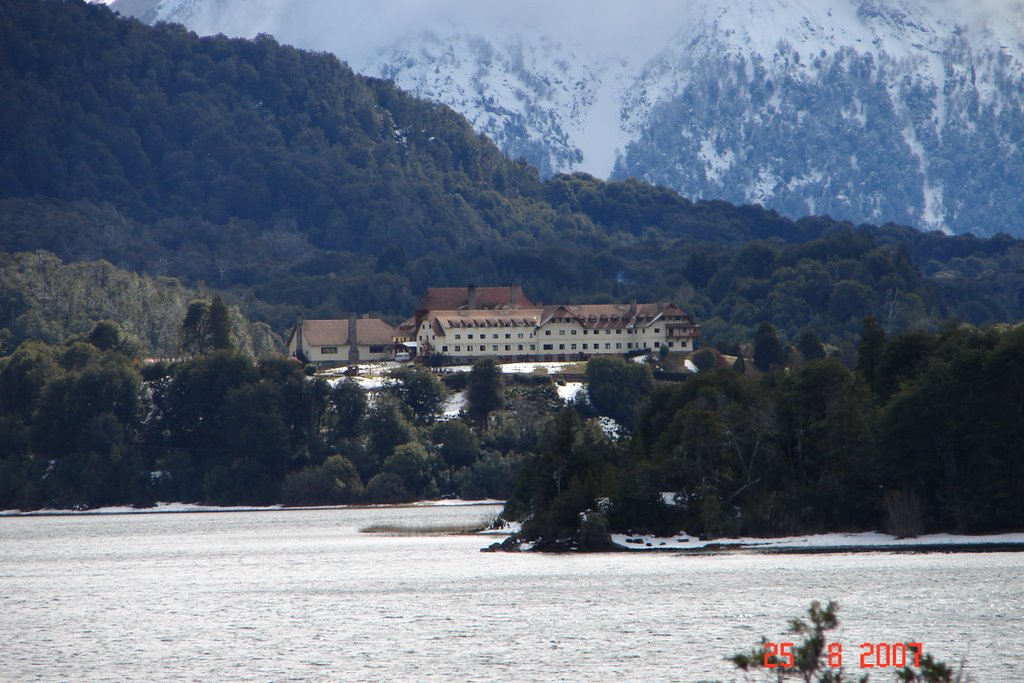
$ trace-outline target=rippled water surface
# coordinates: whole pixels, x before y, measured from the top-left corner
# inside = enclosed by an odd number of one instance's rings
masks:
[[[747,555],[679,556],[673,554],[562,556],[478,552],[493,539],[469,536],[419,537],[360,534],[370,524],[439,524],[482,519],[498,510],[494,507],[419,508],[12,518],[0,519],[0,681],[652,681],[743,680],[723,658],[754,645],[762,635],[781,641],[787,619],[802,613],[812,599],[838,599],[844,627],[836,639],[845,647],[847,669],[858,674],[857,655],[861,642],[923,641],[928,651],[951,663],[966,657],[966,669],[979,681],[1024,681],[1024,554],[853,554],[782,556]],[[876,672],[872,681],[893,680]]]

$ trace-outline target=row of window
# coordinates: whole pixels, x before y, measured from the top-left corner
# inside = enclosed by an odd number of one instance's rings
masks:
[[[600,334],[602,330],[593,330],[583,329],[582,331],[583,335],[591,334],[596,335]],[[646,330],[638,330],[631,328],[625,331],[629,334],[643,334]],[[560,329],[557,333],[561,336],[566,336],[566,329]],[[578,331],[576,328],[569,330],[570,335],[577,335]],[[619,335],[623,333],[623,329],[614,329],[615,334]],[[552,330],[545,330],[545,336],[552,336]],[[612,329],[605,329],[604,334],[609,335],[612,333]],[[654,328],[653,331],[656,335],[660,333],[660,328]]]
[[[455,339],[458,340],[462,338],[460,332],[453,335]],[[497,333],[492,333],[491,339],[499,339],[499,334]],[[482,340],[487,338],[487,335],[484,333],[480,333],[479,338]],[[505,333],[504,336],[505,339],[512,339],[511,333]],[[525,338],[523,333],[517,333],[517,338],[521,339]],[[467,339],[473,339],[474,335],[471,333],[467,334]],[[531,332],[531,337],[533,336]]]
[[[479,347],[479,351],[483,352],[487,351],[487,345],[482,343]],[[457,353],[462,351],[462,345],[455,345],[453,351]],[[476,346],[472,345],[467,345],[467,352],[474,352]],[[494,343],[491,347],[491,351],[499,351],[499,345]],[[505,344],[504,347],[504,351],[508,352],[512,350],[512,345]],[[442,346],[441,353],[449,353],[449,346]],[[524,344],[518,344],[516,350],[520,352],[524,351]],[[536,344],[529,344],[529,351],[536,351]]]
[[[338,352],[338,346],[323,346],[321,349],[321,355],[336,355]],[[386,347],[383,345],[369,345],[369,353],[377,354],[384,353]]]
[[[591,334],[596,335],[600,334],[601,330],[594,330],[582,329],[583,335]],[[643,334],[644,330],[627,329],[627,334],[633,334],[637,333]],[[568,331],[570,335],[577,335],[578,329],[572,329]],[[454,339],[458,340],[462,339],[461,333],[454,333]],[[560,336],[566,336],[566,330],[562,329],[558,331]],[[623,329],[614,329],[615,334],[620,335],[623,333]],[[466,339],[474,339],[474,333],[467,333]],[[499,333],[492,333],[491,339],[499,339]],[[504,339],[512,339],[511,333],[504,333]],[[660,328],[653,328],[653,334],[660,334]],[[545,336],[552,336],[552,330],[545,330]],[[487,339],[486,333],[480,333],[479,339]],[[524,339],[524,333],[517,333],[517,339]],[[612,329],[605,329],[604,334],[608,335],[612,334]]]
[[[597,343],[585,343],[581,345],[571,342],[569,350],[597,351],[602,350],[601,344]],[[466,352],[472,352],[477,351],[484,352],[488,350],[486,344],[480,344],[478,349],[476,345],[466,345]],[[648,347],[630,342],[625,345],[626,349],[639,349]],[[542,350],[547,351],[555,350],[553,344],[542,344]],[[616,342],[614,346],[615,350],[623,350],[623,342]],[[454,345],[454,353],[462,353],[462,345]],[[603,350],[612,350],[612,345],[609,341],[603,345]],[[491,351],[498,352],[501,345],[491,344]],[[503,346],[505,352],[512,352],[512,345],[507,344]],[[520,352],[524,351],[524,344],[517,344],[516,351]],[[441,353],[449,353],[449,346],[445,345],[441,349]],[[566,344],[560,343],[557,350],[566,350]],[[536,344],[529,344],[529,351],[536,351]],[[660,342],[655,341],[654,348],[660,348]],[[668,342],[668,347],[674,347],[674,342]]]

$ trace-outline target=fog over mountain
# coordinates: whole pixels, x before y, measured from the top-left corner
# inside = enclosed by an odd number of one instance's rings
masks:
[[[199,33],[248,36],[269,32],[282,42],[334,53],[361,72],[389,78],[412,93],[452,105],[512,156],[525,156],[545,173],[584,171],[600,177],[639,177],[675,188],[689,197],[760,203],[794,216],[820,212],[855,221],[898,222],[956,232],[1024,234],[1024,51],[1024,0],[705,0],[685,3],[657,0],[638,5],[607,1],[482,3],[469,0],[345,2],[314,0],[116,0],[113,8],[149,21],[180,21]]]

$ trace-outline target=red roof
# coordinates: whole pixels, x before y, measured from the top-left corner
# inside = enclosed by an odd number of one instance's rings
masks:
[[[475,287],[475,305],[471,308],[478,309],[521,308],[534,308],[534,303],[526,297],[521,287],[517,285],[495,287]],[[426,294],[417,307],[417,312],[423,312],[435,310],[456,310],[470,307],[470,293],[471,287],[448,287],[446,288],[428,288]]]

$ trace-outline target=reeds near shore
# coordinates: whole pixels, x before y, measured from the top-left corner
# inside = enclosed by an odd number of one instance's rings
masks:
[[[375,534],[395,536],[435,536],[475,534],[490,527],[492,520],[485,520],[473,522],[467,522],[444,524],[376,524],[361,528],[359,533]]]

